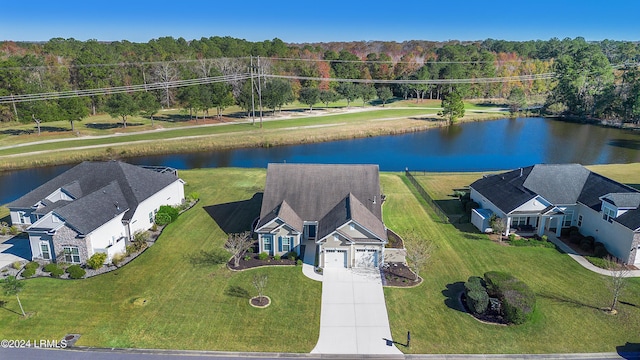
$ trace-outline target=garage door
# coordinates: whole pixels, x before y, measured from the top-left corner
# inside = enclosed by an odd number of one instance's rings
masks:
[[[377,267],[378,263],[378,254],[377,250],[373,249],[356,249],[356,267]]]
[[[347,267],[347,251],[345,250],[329,249],[325,249],[325,267],[336,268],[336,267],[340,268],[341,267]]]

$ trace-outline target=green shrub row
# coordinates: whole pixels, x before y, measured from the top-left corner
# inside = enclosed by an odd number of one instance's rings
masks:
[[[508,322],[515,324],[521,324],[530,319],[534,309],[536,300],[533,291],[523,282],[508,273],[491,271],[484,274],[484,278],[487,286],[488,295],[501,299],[502,303],[502,310]]]
[[[487,310],[489,303],[489,297],[486,289],[484,286],[480,277],[472,276],[468,280],[464,285],[467,304],[472,311],[477,314],[483,314]]]
[[[31,261],[24,266],[24,269],[22,273],[22,277],[27,278],[31,277],[36,274],[35,273],[39,266],[39,263]]]
[[[43,267],[43,271],[48,272],[49,272],[52,277],[58,278],[64,273],[64,269],[63,269],[56,264],[54,263],[49,263]]]

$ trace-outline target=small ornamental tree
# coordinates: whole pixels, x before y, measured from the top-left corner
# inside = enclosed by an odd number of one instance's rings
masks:
[[[618,300],[621,294],[622,294],[627,283],[627,278],[629,275],[629,270],[624,267],[620,266],[618,262],[611,256],[607,256],[605,260],[607,267],[610,271],[610,275],[607,279],[607,284],[612,296],[611,304],[609,308],[611,313],[613,314],[617,313],[617,309]]]
[[[416,275],[415,282],[419,281],[419,272],[428,262],[433,252],[434,248],[433,243],[422,239],[418,239],[415,235],[411,234],[406,239],[408,244],[406,254],[406,259],[409,267]]]
[[[264,296],[264,291],[266,287],[268,278],[269,277],[265,274],[255,274],[252,280],[252,284],[258,293],[258,298],[261,300]]]
[[[234,262],[234,267],[238,267],[240,260],[247,250],[253,246],[253,240],[250,236],[250,232],[242,232],[244,233],[229,234],[227,241],[223,247],[232,254]]]
[[[501,218],[498,217],[493,214],[490,220],[490,225],[494,233],[498,234],[498,241],[502,241],[503,236],[506,229],[506,223],[505,219]]]
[[[392,98],[393,94],[391,90],[387,87],[382,87],[377,90],[377,94],[378,98],[382,103],[384,108],[386,103],[386,102]]]
[[[23,289],[24,283],[20,281],[14,276],[8,276],[3,282],[3,288],[5,296],[11,296],[15,295],[22,313],[23,317],[26,317],[26,315],[18,295]]]

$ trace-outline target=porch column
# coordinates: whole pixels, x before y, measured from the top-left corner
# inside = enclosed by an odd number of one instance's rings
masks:
[[[542,215],[539,219],[538,231],[538,235],[541,236],[544,234],[545,230],[546,223],[547,217],[543,216]]]
[[[507,216],[506,219],[506,223],[505,236],[509,236],[511,223],[511,217]]]
[[[556,220],[557,224],[556,229],[556,237],[558,237],[558,239],[561,235],[562,226],[563,226],[564,215],[560,215]]]

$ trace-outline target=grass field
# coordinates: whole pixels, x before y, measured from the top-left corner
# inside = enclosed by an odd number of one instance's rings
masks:
[[[434,222],[401,176],[383,175],[382,182],[389,199],[384,208],[385,224],[402,235],[412,232],[437,245],[431,261],[421,274],[425,280],[419,287],[411,289],[384,289],[393,336],[401,341],[406,338],[406,331],[412,331],[411,348],[402,351],[413,353],[552,353],[575,352],[615,352],[619,346],[627,350],[640,348],[640,279],[630,279],[618,316],[611,316],[598,309],[607,306],[611,296],[604,277],[590,272],[565,255],[553,249],[509,247],[492,242],[469,225],[456,227]],[[533,321],[524,325],[505,327],[481,324],[461,310],[456,296],[469,276],[480,276],[490,270],[506,271],[525,281],[537,294],[537,305]],[[478,174],[429,174],[422,179],[430,195],[436,200],[446,198],[452,189],[466,185],[478,178]],[[605,175],[624,182],[637,181],[639,164],[599,166],[596,170]]]
[[[26,311],[36,313],[31,318],[21,319],[15,298],[7,298],[6,309],[0,309],[0,337],[58,339],[68,333],[82,333],[79,344],[87,346],[262,351],[309,352],[318,340],[321,284],[305,278],[298,267],[258,269],[235,274],[222,266],[194,267],[187,259],[193,252],[221,247],[226,233],[246,229],[259,211],[259,202],[252,196],[264,188],[265,170],[220,168],[214,169],[182,171],[181,176],[188,182],[185,192],[198,191],[202,200],[167,228],[156,244],[131,263],[115,272],[84,280],[70,281],[41,278],[27,280],[21,299]],[[609,295],[604,277],[590,272],[554,249],[509,247],[492,242],[467,224],[459,228],[434,222],[401,174],[383,172],[380,179],[387,198],[383,210],[386,225],[402,235],[414,233],[418,239],[434,242],[437,247],[430,262],[421,272],[424,281],[419,287],[408,289],[388,288],[384,290],[392,333],[397,341],[404,342],[408,330],[412,335],[411,347],[400,349],[409,353],[536,353],[616,351],[617,347],[640,342],[640,279],[630,279],[617,316],[610,316],[598,309],[608,305]],[[461,311],[455,296],[469,276],[480,275],[489,270],[507,271],[526,282],[538,295],[534,320],[524,325],[503,327],[482,324]],[[448,194],[451,188],[466,185],[478,174],[428,174],[428,190],[435,199]],[[240,292],[254,293],[249,282],[256,272],[268,273],[269,281],[266,293],[274,302],[269,308],[260,310],[251,308],[246,297],[236,297]],[[598,172],[624,182],[636,179],[639,164],[599,166]],[[137,298],[148,299],[147,306],[133,305]],[[3,207],[0,217],[8,213]]]

